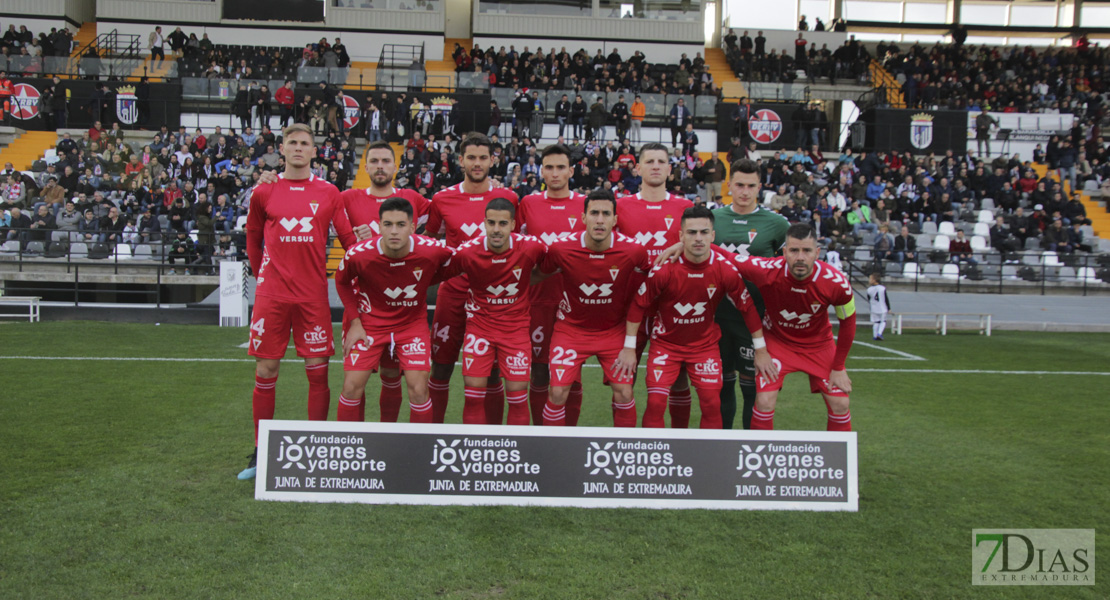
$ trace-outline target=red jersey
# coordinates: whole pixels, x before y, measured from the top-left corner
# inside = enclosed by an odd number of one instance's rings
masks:
[[[667,248],[678,242],[681,225],[681,216],[686,209],[693,206],[692,202],[680,196],[669,194],[666,199],[660,202],[650,202],[643,200],[642,195],[638,194],[617,199],[617,221],[616,230],[620,233],[632,238],[647,248],[649,257],[653,260]]]
[[[549,246],[557,241],[559,237],[567,233],[585,231],[581,216],[584,211],[584,195],[572,192],[570,198],[551,198],[545,193],[527,195],[521,200],[517,216],[523,233],[539,238],[543,243]],[[562,290],[562,274],[556,274],[537,285],[532,287],[531,300],[533,304],[552,305],[558,303]]]
[[[384,254],[381,245],[381,237],[363,241],[353,246],[341,261],[335,276],[336,288],[346,310],[358,312],[365,327],[400,329],[411,323],[427,323],[427,291],[436,278],[437,272],[447,267],[455,252],[439,240],[413,234],[410,239],[409,253],[402,259],[390,258]]]
[[[602,332],[623,326],[627,316],[629,301],[652,267],[645,248],[627,236],[613,232],[609,249],[599,253],[587,249],[584,243],[586,232],[570,234],[550,245],[540,268],[545,272],[562,271],[562,289],[558,292],[560,300],[557,318],[579,329]]]
[[[382,196],[374,196],[370,190],[351,189],[342,192],[343,202],[352,226],[369,225],[375,236],[380,235],[379,225],[381,204],[390,198],[397,197],[403,198],[409,201],[413,208],[413,218],[418,228],[426,222],[429,204],[429,200],[414,190],[408,189],[394,189],[392,195]]]
[[[433,236],[444,235],[448,246],[456,248],[467,241],[484,235],[485,208],[489,201],[495,198],[506,198],[517,207],[518,199],[515,193],[507,189],[492,189],[481,194],[473,194],[463,193],[461,183],[440,191],[434,195],[428,209],[428,218],[426,224],[426,235]],[[462,293],[467,289],[466,276],[445,283],[444,287],[455,293]]]
[[[258,185],[252,194],[247,221],[247,250],[252,269],[257,278],[256,295],[292,300],[327,301],[326,255],[330,226],[334,226],[344,248],[349,248],[356,242],[338,190],[334,185],[312,175],[305,180],[290,180],[281,175],[276,183]]]
[[[465,306],[468,324],[473,323],[488,331],[528,328],[530,305],[528,295],[532,268],[544,258],[546,247],[536,237],[513,233],[508,240],[509,248],[498,255],[488,249],[485,236],[471,240],[458,248],[448,275],[461,271],[469,275],[469,299]]]
[[[800,281],[790,275],[785,257],[769,258],[741,257],[735,255],[733,263],[745,279],[751,281],[758,287],[767,308],[763,320],[765,334],[797,346],[810,347],[824,346],[834,338],[828,315],[829,306],[839,306],[853,305],[849,313],[854,312],[854,298],[850,282],[839,270],[820,260],[816,261],[813,271],[807,279]]]
[[[712,251],[708,259],[700,263],[691,263],[681,255],[676,261],[654,267],[646,280],[640,287],[628,315],[628,321],[639,323],[653,308],[656,312],[652,324],[651,339],[678,346],[689,347],[701,347],[711,345],[715,348],[720,335],[720,329],[714,321],[714,315],[718,304],[726,297],[737,307],[753,332],[759,330],[759,318],[738,271],[725,255]]]

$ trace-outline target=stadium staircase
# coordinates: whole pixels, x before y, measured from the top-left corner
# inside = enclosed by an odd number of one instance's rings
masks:
[[[453,91],[456,85],[457,79],[455,71],[456,66],[452,56],[456,44],[460,44],[468,53],[472,47],[472,40],[463,38],[445,38],[442,60],[426,60],[425,65],[427,80],[426,91],[432,93],[447,93]]]
[[[374,86],[376,82],[376,71],[378,66],[378,62],[360,61],[351,61],[346,84],[353,87],[362,86]]]
[[[10,161],[16,170],[30,170],[34,162],[42,158],[47,150],[55,147],[58,137],[57,133],[52,131],[29,131],[20,135],[10,144],[0,150],[0,165]]]
[[[127,79],[130,81],[138,81],[145,76],[155,80],[162,79],[170,76],[176,63],[172,52],[165,60],[161,61],[161,65],[158,67],[149,55],[140,63],[136,67]]]
[[[1110,208],[1107,208],[1107,198],[1101,202],[1094,200],[1089,193],[1081,192],[1079,196],[1080,200],[1087,212],[1087,218],[1091,220],[1092,227],[1096,236],[1102,239],[1110,239]],[[1046,164],[1033,164],[1033,169],[1039,180],[1049,174],[1051,179],[1059,182],[1059,176],[1054,170],[1050,175]],[[1066,198],[1071,195],[1070,182],[1062,182]]]
[[[78,57],[80,50],[85,48],[97,38],[97,25],[93,20],[82,24],[74,36],[74,43],[72,57]]]
[[[336,270],[344,254],[342,247],[338,239],[334,239],[328,251],[327,266],[327,273],[329,278],[333,278]],[[365,167],[366,159],[368,153],[364,151],[356,177],[352,185],[352,189],[364,190],[371,186],[371,181]],[[395,160],[399,163],[404,152],[404,146],[399,143],[390,143],[394,150]]]
[[[869,66],[869,70],[873,87],[877,88],[882,86],[886,91],[886,99],[888,104],[893,108],[906,108],[906,104],[901,90],[901,86],[893,75],[888,71],[877,60],[872,59]]]
[[[748,95],[744,87],[729,64],[723,50],[719,48],[706,47],[704,53],[706,66],[717,85],[722,91],[724,101],[737,100]]]

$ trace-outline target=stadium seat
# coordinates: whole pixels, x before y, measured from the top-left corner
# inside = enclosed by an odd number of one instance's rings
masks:
[[[1065,266],[1059,268],[1056,273],[1056,277],[1059,281],[1066,282],[1075,281],[1077,274],[1075,269],[1071,267]]]
[[[959,279],[960,275],[960,270],[958,265],[949,263],[942,266],[941,277],[945,279],[954,280]]]
[[[235,228],[237,230],[243,230],[247,222],[247,215],[241,215],[236,219]]]
[[[1098,182],[1094,180],[1086,180],[1083,186],[1083,190],[1089,192],[1098,190]]]
[[[152,255],[152,250],[150,244],[140,244],[135,247],[134,252],[134,258],[139,259],[147,260],[151,259]]]
[[[20,243],[16,240],[10,240],[4,242],[2,246],[0,246],[0,253],[11,254],[18,253],[20,248]]]
[[[114,244],[114,254],[113,258],[119,260],[130,260],[133,256],[133,252],[131,246],[125,243]]]
[[[994,200],[991,198],[984,198],[981,202],[981,208],[984,210],[989,210],[993,211],[996,207]]]
[[[972,232],[973,236],[981,236],[989,238],[990,232],[990,225],[985,222],[979,222],[974,225]]]
[[[867,262],[872,260],[872,254],[870,249],[861,247],[854,250],[853,260],[857,262]]]
[[[984,209],[979,211],[978,216],[978,223],[993,223],[995,219],[993,212],[989,210]]]
[[[942,234],[937,234],[933,240],[933,248],[937,250],[948,251],[950,244],[950,239],[948,235]]]
[[[88,245],[83,242],[76,242],[70,245],[70,256],[73,258],[83,258],[87,257],[88,253]]]
[[[946,221],[939,224],[937,231],[940,234],[952,237],[956,236],[955,235],[955,225],[951,222]]]
[[[1038,266],[1041,264],[1039,255],[1031,253],[1027,253],[1022,256],[1021,261],[1023,265]]]
[[[903,272],[902,276],[906,278],[913,279],[918,279],[920,275],[920,272],[918,264],[913,262],[906,262],[903,267]]]
[[[1018,270],[1016,266],[1012,265],[1003,265],[1001,271],[1002,277],[1010,279],[1018,279]]]
[[[921,229],[921,233],[930,234],[934,234],[938,233],[937,223],[931,221],[927,221],[922,225]]]
[[[27,245],[24,251],[25,254],[35,254],[40,255],[45,252],[45,244],[41,241],[32,241],[27,243]]]
[[[922,266],[922,274],[926,277],[939,277],[941,274],[941,265],[932,263],[928,263]]]
[[[1042,263],[1046,266],[1054,267],[1062,265],[1056,253],[1052,251],[1046,251],[1041,255],[1041,259]]]
[[[1028,251],[1033,250],[1038,250],[1040,247],[1040,241],[1039,237],[1032,236],[1025,239],[1024,250]]]
[[[976,235],[971,238],[971,249],[978,251],[985,251],[989,249],[989,245],[986,237],[980,235]]]
[[[1099,282],[1096,270],[1091,267],[1081,267],[1076,271],[1076,276],[1079,281],[1084,281],[1090,283],[1095,283]]]

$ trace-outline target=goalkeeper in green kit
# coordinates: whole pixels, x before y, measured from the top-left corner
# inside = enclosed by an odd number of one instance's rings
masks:
[[[786,218],[759,205],[760,177],[758,164],[748,159],[740,159],[731,164],[729,187],[733,203],[714,210],[715,244],[737,254],[761,257],[772,257],[780,253],[790,224]],[[729,302],[721,302],[718,307],[715,318],[721,330],[719,345],[722,363],[723,385],[720,396],[723,428],[732,429],[736,411],[736,387],[737,379],[744,399],[742,418],[744,428],[749,429],[756,396],[754,354],[751,334],[748,330],[739,311]],[[761,316],[765,310],[762,298],[756,286],[745,282]]]

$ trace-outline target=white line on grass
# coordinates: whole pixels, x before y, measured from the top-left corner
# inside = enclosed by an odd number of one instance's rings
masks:
[[[967,369],[935,369],[853,368],[850,372],[877,373],[909,373],[932,374],[990,374],[1013,375],[1061,375],[1084,376],[1110,376],[1110,372],[1086,371],[1031,371],[1009,370]],[[194,358],[172,357],[94,357],[82,356],[78,357],[64,356],[0,356],[0,360],[34,360],[57,361],[121,361],[144,362],[186,362],[209,363],[228,363],[245,362],[254,363],[255,359],[243,358]],[[300,363],[302,359],[285,359],[281,362]],[[594,363],[587,363],[583,366],[597,368],[601,366]]]

